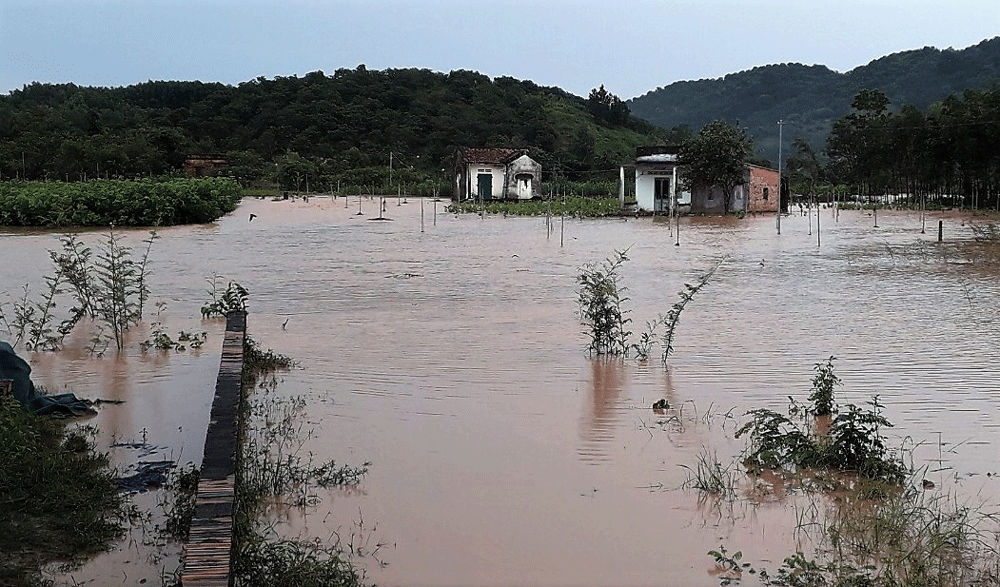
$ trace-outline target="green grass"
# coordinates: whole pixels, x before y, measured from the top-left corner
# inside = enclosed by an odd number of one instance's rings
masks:
[[[557,219],[562,215],[581,218],[589,217],[619,216],[622,212],[621,204],[617,198],[596,198],[571,196],[564,198],[554,198],[550,200],[527,200],[517,201],[487,200],[481,204],[475,201],[469,200],[453,204],[448,207],[449,211],[455,213],[478,213],[483,208],[487,214],[519,216],[543,216],[550,214]]]
[[[40,584],[39,567],[53,561],[75,562],[107,549],[122,533],[123,499],[117,491],[114,475],[106,455],[95,452],[87,429],[66,430],[63,422],[30,414],[12,397],[2,397],[0,403],[0,542],[0,585],[26,586]]]

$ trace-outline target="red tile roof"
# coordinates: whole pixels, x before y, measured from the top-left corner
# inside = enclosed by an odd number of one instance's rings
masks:
[[[527,149],[511,148],[465,148],[461,150],[461,158],[466,163],[499,164],[505,164],[522,155],[527,153]]]

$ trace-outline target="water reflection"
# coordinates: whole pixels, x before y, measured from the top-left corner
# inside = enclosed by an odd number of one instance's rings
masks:
[[[622,417],[617,413],[624,408],[619,404],[627,377],[626,368],[622,359],[615,357],[598,356],[590,359],[590,388],[588,409],[584,411],[583,425],[581,433],[581,445],[577,451],[583,461],[592,463],[609,460],[606,444],[615,438],[615,430]]]

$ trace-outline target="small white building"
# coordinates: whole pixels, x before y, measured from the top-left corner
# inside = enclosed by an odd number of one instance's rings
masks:
[[[456,153],[455,176],[455,200],[478,199],[514,199],[525,200],[538,197],[541,185],[541,165],[529,156],[526,149],[502,148],[462,148]]]
[[[675,199],[677,206],[688,206],[691,202],[691,193],[679,187],[679,178],[682,168],[678,161],[679,147],[666,146],[664,147],[638,147],[634,166],[635,174],[635,188],[637,211],[666,213],[671,211],[671,201]]]

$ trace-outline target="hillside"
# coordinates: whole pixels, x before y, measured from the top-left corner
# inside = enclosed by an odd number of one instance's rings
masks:
[[[617,125],[593,117],[585,99],[560,90],[506,77],[491,78],[472,71],[435,72],[420,69],[368,70],[363,65],[327,75],[318,70],[301,77],[259,78],[234,86],[196,82],[153,81],[123,88],[98,88],[34,83],[0,98],[0,177],[79,179],[97,176],[130,176],[178,171],[188,153],[226,152],[241,178],[267,177],[279,158],[307,161],[331,178],[349,169],[387,167],[391,151],[397,166],[438,174],[451,166],[453,154],[458,146],[514,146],[530,148],[548,172],[584,177],[595,170],[609,170],[634,155],[635,145],[657,142],[658,129],[632,116]],[[343,178],[347,181],[376,185],[382,180],[372,177]]]
[[[885,93],[895,111],[908,104],[923,109],[952,95],[968,89],[982,89],[1000,81],[1000,36],[962,50],[926,48],[888,55],[845,73],[839,73],[821,65],[784,64],[764,66],[714,79],[677,82],[649,92],[628,102],[632,114],[663,128],[685,125],[696,131],[712,120],[720,119],[747,127],[760,153],[773,161],[777,161],[778,120],[784,120],[784,149],[787,154],[795,137],[803,138],[818,151],[822,150],[833,123],[848,114],[853,97],[862,89],[877,89]]]

